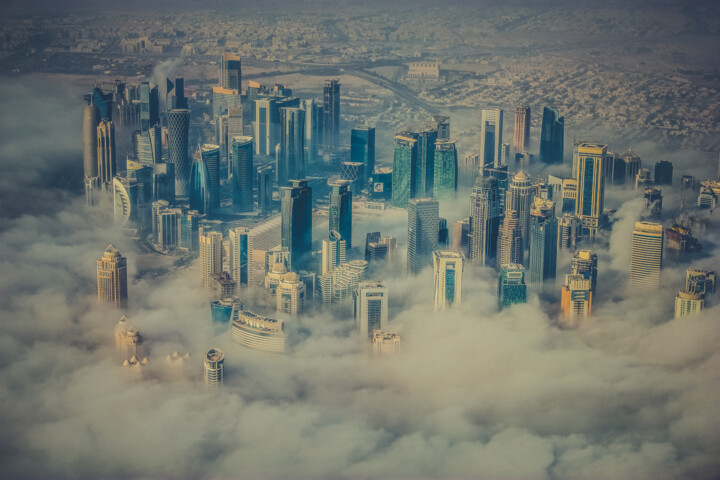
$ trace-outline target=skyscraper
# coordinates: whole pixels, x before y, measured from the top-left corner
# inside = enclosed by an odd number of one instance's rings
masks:
[[[320,276],[320,283],[322,299],[323,303],[327,304],[334,303],[340,303],[353,294],[359,283],[365,280],[367,276],[368,262],[364,260],[352,260],[339,266],[331,272]]]
[[[279,134],[280,126],[278,122],[276,100],[272,98],[267,99],[259,99],[255,100],[255,116],[253,122],[252,121],[255,145],[255,153],[259,155],[273,155]]]
[[[633,293],[644,294],[651,294],[657,291],[659,287],[663,256],[663,229],[661,224],[646,222],[636,222],[632,237],[632,244],[630,270],[630,287]]]
[[[490,266],[497,255],[497,246],[501,216],[500,198],[496,179],[492,177],[477,176],[470,200],[469,252],[472,263],[482,266]]]
[[[573,275],[581,275],[590,281],[590,290],[594,292],[597,285],[597,275],[598,255],[589,250],[579,250],[573,257],[571,266]]]
[[[251,285],[253,277],[251,256],[253,251],[252,240],[249,229],[244,227],[230,228],[228,233],[229,245],[229,267],[231,276],[238,286],[242,285],[247,286]]]
[[[354,293],[354,312],[356,324],[361,336],[364,338],[372,339],[374,330],[382,330],[388,321],[388,289],[380,282],[360,282]]]
[[[305,304],[306,286],[296,273],[290,272],[285,274],[277,285],[276,294],[276,301],[277,311],[295,317],[303,313]]]
[[[416,198],[410,200],[408,204],[408,241],[407,264],[407,273],[415,275],[421,271],[430,261],[430,256],[437,247],[438,240],[439,220],[439,202],[430,198]]]
[[[183,213],[181,212],[178,219],[177,235],[178,246],[194,252],[199,250],[199,213],[195,210],[190,210]]]
[[[498,270],[504,266],[510,264],[522,264],[524,251],[523,241],[516,210],[508,210],[505,215],[505,219],[499,230],[498,241],[497,265]]]
[[[604,189],[605,185],[603,171],[603,164],[606,160],[607,145],[588,143],[583,143],[577,146],[578,156],[578,191],[576,207],[576,214],[583,222],[583,233],[590,238],[595,238],[603,224],[604,206]]]
[[[375,128],[367,126],[362,126],[351,129],[351,155],[350,160],[353,162],[359,162],[364,164],[364,176],[363,181],[367,183],[368,177],[372,176],[375,166]]]
[[[203,144],[198,147],[198,152],[206,166],[209,176],[209,182],[211,209],[218,209],[220,206],[220,149],[219,145],[211,144]]]
[[[127,271],[126,258],[122,256],[116,247],[111,244],[106,249],[102,257],[97,262],[97,283],[98,299],[100,303],[114,307],[123,309],[127,308],[128,300]]]
[[[434,279],[434,308],[435,312],[445,310],[455,304],[460,304],[462,300],[462,289],[463,257],[461,253],[452,251],[444,251],[434,250],[433,255]]]
[[[89,105],[84,109],[83,120],[83,142],[84,146],[83,157],[84,174],[85,178],[98,177],[98,126],[101,121],[99,109],[93,105]]]
[[[555,278],[557,259],[557,235],[558,231],[557,220],[555,216],[555,205],[553,201],[536,197],[530,213],[529,259],[530,277],[530,283],[536,283]]]
[[[224,52],[221,57],[219,63],[219,69],[218,82],[221,87],[234,90],[241,91],[241,83],[242,78],[241,71],[241,61],[240,56],[232,53]]]
[[[393,160],[392,189],[392,202],[394,206],[403,208],[407,206],[410,199],[415,197],[414,185],[415,185],[415,173],[418,152],[417,147],[417,140],[408,134],[403,133],[395,136],[395,146]]]
[[[686,277],[685,290],[689,292],[708,294],[715,293],[715,284],[716,278],[714,271],[699,270],[694,268],[689,268],[686,272]]]
[[[329,183],[331,187],[329,211],[329,232],[338,232],[344,241],[347,249],[351,249],[352,245],[352,194],[348,188],[348,182],[343,180]]]
[[[200,259],[201,278],[206,288],[210,289],[214,287],[213,275],[222,273],[222,234],[219,232],[211,232],[202,233],[199,237]]]
[[[97,174],[103,187],[108,190],[110,189],[115,175],[117,171],[115,143],[115,132],[113,123],[110,121],[100,121],[97,127]]]
[[[213,387],[219,387],[223,385],[224,379],[224,352],[218,348],[212,348],[206,352],[204,360],[204,382],[206,386]]]
[[[519,171],[513,178],[510,183],[506,197],[506,204],[505,202],[506,211],[513,210],[517,211],[518,223],[523,243],[523,249],[527,248],[529,243],[529,232],[530,210],[536,190],[529,177],[523,171]],[[522,263],[522,261],[514,261],[508,263]]]
[[[331,231],[328,239],[322,240],[322,253],[321,274],[325,274],[331,272],[341,264],[346,263],[346,245],[340,234],[336,231]]]
[[[458,182],[458,172],[457,153],[454,141],[446,140],[438,140],[435,144],[433,182],[433,196],[439,199],[443,197],[454,195],[457,190]]]
[[[306,180],[290,180],[291,187],[281,187],[281,245],[288,248],[291,254],[291,270],[299,270],[304,265],[306,256],[310,254],[312,241],[312,190]]]
[[[169,111],[175,109],[187,109],[188,105],[184,90],[184,78],[180,77],[177,77],[174,84],[169,78],[166,78],[166,109]]]
[[[286,108],[280,108],[281,125],[280,146],[276,163],[278,185],[286,185],[289,179],[305,178],[305,161],[304,157],[305,151],[304,145],[305,135],[305,110],[298,108]]]
[[[582,238],[582,222],[578,217],[573,214],[566,213],[558,219],[558,249],[569,249],[574,250],[578,241]]]
[[[181,197],[188,197],[189,193],[188,187],[190,172],[190,164],[188,156],[188,131],[189,127],[190,111],[186,109],[175,109],[167,112],[168,132],[168,162],[174,164],[175,172],[175,195]]]
[[[271,211],[272,207],[272,192],[273,190],[272,185],[273,171],[272,166],[266,165],[257,169],[257,180],[258,202],[258,209],[263,212]],[[252,145],[250,149],[252,152]]]
[[[560,320],[560,324],[566,327],[575,327],[589,318],[591,314],[592,294],[590,286],[590,281],[581,275],[576,275],[570,274],[565,276],[565,282],[562,287],[561,302],[561,309],[562,315]]]
[[[305,109],[305,140],[304,142],[306,151],[305,160],[309,164],[317,159],[319,145],[322,143],[323,114],[323,110],[322,106],[315,103],[315,100],[308,99],[301,102],[301,107]]]
[[[437,130],[426,128],[416,134],[417,142],[417,156],[415,165],[414,186],[414,197],[428,197],[432,196],[434,189],[434,175],[435,169],[434,165],[435,153],[435,146],[437,139]]]
[[[540,160],[544,163],[549,164],[562,163],[564,154],[564,117],[560,117],[558,111],[553,108],[544,107],[541,130],[540,147]]]
[[[643,211],[641,217],[642,218],[662,219],[662,202],[663,198],[661,190],[655,187],[649,187],[644,189],[643,204]]]
[[[237,136],[232,138],[232,169],[233,173],[232,184],[233,209],[237,212],[253,211],[253,177],[255,173],[253,165],[253,137]],[[259,183],[259,203],[262,198],[261,193],[272,195],[270,192],[261,192],[261,187]],[[271,206],[267,205],[268,210]]]
[[[136,154],[139,162],[145,165],[154,165],[162,162],[162,148],[161,127],[158,125],[154,125],[143,131],[135,131],[134,136],[136,147]]]
[[[480,157],[482,166],[493,166],[498,169],[502,164],[501,159],[502,131],[503,129],[503,110],[495,108],[496,109],[483,109],[481,115],[480,145],[481,151]]]
[[[678,318],[691,315],[699,312],[705,308],[705,294],[680,290],[675,298],[675,311],[674,318]]]
[[[159,123],[159,103],[158,86],[156,85],[150,86],[149,82],[141,82],[139,86],[140,110],[140,117],[141,131],[146,131],[151,127]]]
[[[340,86],[339,79],[333,79],[331,80],[325,80],[323,94],[323,141],[325,146],[331,148],[335,148],[339,145],[340,131]]]
[[[208,170],[208,166],[205,162],[201,153],[199,148],[194,157],[191,170],[189,185],[189,198],[190,208],[197,211],[201,214],[210,216],[212,208],[212,200],[210,182],[210,176]]]
[[[673,165],[670,161],[663,160],[656,163],[654,169],[654,183],[657,185],[672,185],[673,169]]]
[[[523,152],[529,149],[530,143],[530,130],[531,110],[529,106],[520,106],[516,108],[515,114],[514,137],[514,147],[517,152]]]
[[[503,265],[500,269],[500,273],[498,277],[498,300],[500,309],[514,304],[525,303],[526,301],[527,287],[525,283],[525,275],[523,265],[511,263]]]

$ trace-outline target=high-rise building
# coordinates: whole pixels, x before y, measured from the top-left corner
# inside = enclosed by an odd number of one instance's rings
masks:
[[[529,233],[530,211],[533,200],[536,190],[529,177],[523,171],[519,171],[511,180],[506,196],[505,207],[506,211],[514,210],[517,212],[518,222],[523,243],[523,249],[527,248],[529,244]],[[520,261],[518,262],[515,261],[507,263],[523,263]]]
[[[677,253],[681,253],[698,251],[702,248],[697,239],[693,237],[691,228],[676,224],[674,225],[665,229],[665,236],[666,248]]]
[[[439,218],[438,237],[438,249],[448,250],[449,246],[449,230],[447,226],[447,219],[443,218]]]
[[[157,227],[157,243],[160,248],[164,250],[167,250],[178,246],[178,220],[182,213],[180,209],[171,208],[159,209],[156,214]]]
[[[555,205],[553,201],[536,197],[530,212],[529,258],[530,282],[536,283],[555,278],[557,259],[557,242],[558,224],[555,215]]]
[[[228,233],[229,245],[229,262],[230,276],[234,279],[238,286],[243,285],[248,286],[252,284],[253,277],[251,256],[253,251],[252,240],[249,229],[244,227],[230,228]]]
[[[663,199],[661,190],[655,187],[649,187],[644,190],[643,205],[643,209],[642,218],[662,219],[662,199]]]
[[[184,90],[184,78],[180,77],[176,77],[174,84],[169,78],[166,78],[166,109],[169,111],[175,109],[187,109],[188,105]]]
[[[437,131],[429,128],[426,128],[415,135],[417,139],[417,156],[415,165],[414,184],[413,192],[415,197],[428,197],[432,196],[434,188],[434,174],[435,144],[437,140]]]
[[[325,146],[333,149],[339,146],[340,134],[340,86],[339,79],[334,79],[330,80],[325,80],[323,92],[323,141]]]
[[[149,82],[141,82],[139,86],[140,110],[140,120],[141,130],[145,131],[151,127],[159,123],[159,103],[158,86],[156,85],[150,86]]]
[[[374,331],[383,329],[386,325],[388,321],[388,289],[380,282],[360,282],[354,292],[354,312],[356,324],[361,336],[372,340]]]
[[[469,256],[473,264],[484,266],[491,265],[497,255],[497,246],[499,229],[502,216],[497,180],[490,176],[477,176],[470,199]]]
[[[257,169],[257,179],[258,203],[258,209],[263,212],[267,212],[271,210],[273,205],[272,198],[273,187],[272,186],[273,171],[272,166],[266,165]]]
[[[672,185],[673,169],[673,165],[670,161],[663,160],[656,163],[654,169],[654,183],[657,185]]]
[[[277,117],[278,111],[275,98],[268,98],[266,99],[259,99],[255,100],[255,115],[252,123],[255,143],[255,153],[259,155],[274,155],[280,128],[279,122]]]
[[[675,298],[675,311],[674,318],[678,318],[688,316],[699,312],[705,308],[705,294],[680,290]]]
[[[607,145],[588,143],[582,143],[577,146],[578,156],[578,191],[576,207],[576,214],[583,222],[583,234],[591,239],[596,237],[599,229],[604,225],[604,201],[605,179],[603,172],[603,165],[606,160]]]
[[[106,93],[100,88],[96,86],[92,91],[90,95],[90,103],[99,109],[101,118],[104,121],[108,122],[112,121],[113,103],[113,97],[112,93]]]
[[[189,210],[179,215],[178,222],[178,246],[194,252],[199,250],[199,213],[195,210]]]
[[[101,304],[109,305],[115,308],[127,309],[128,300],[127,273],[127,267],[126,258],[122,256],[116,247],[111,244],[106,249],[102,257],[97,262],[97,281],[98,299]]]
[[[352,194],[348,188],[348,182],[344,180],[333,182],[328,182],[331,187],[329,210],[329,232],[337,232],[345,243],[347,249],[351,249],[352,245]]]
[[[558,111],[553,108],[544,107],[541,129],[540,148],[540,160],[544,163],[549,164],[562,163],[564,155],[564,117],[560,117]]]
[[[635,177],[635,190],[642,190],[649,187],[653,186],[653,180],[651,174],[649,170],[644,168],[640,168],[637,173]]]
[[[593,296],[590,286],[590,281],[581,275],[568,274],[565,278],[565,282],[562,287],[561,302],[561,314],[560,324],[566,327],[576,327],[591,316],[592,295]]]
[[[433,255],[434,279],[434,308],[436,312],[444,310],[455,304],[460,304],[462,300],[462,289],[463,257],[461,253],[452,251],[440,250],[434,250]]]
[[[350,161],[357,162],[364,164],[364,174],[363,183],[367,182],[375,168],[375,128],[367,126],[362,126],[351,129],[351,152]]]
[[[362,281],[366,280],[368,266],[368,262],[364,260],[354,260],[342,264],[330,272],[320,276],[320,284],[322,300],[324,304],[341,303],[346,298],[352,295],[354,291]]]
[[[171,204],[175,204],[175,181],[174,164],[170,163],[157,163],[153,165],[152,182],[152,196],[154,201],[163,200]]]
[[[340,265],[346,262],[346,245],[340,234],[336,231],[331,231],[328,239],[322,240],[322,253],[321,274],[325,274],[331,272]]]
[[[527,291],[527,287],[525,283],[525,270],[521,264],[510,263],[501,266],[498,278],[498,300],[500,309],[515,304],[526,303]]]
[[[139,162],[145,165],[154,165],[162,162],[162,140],[161,129],[159,125],[154,125],[145,130],[139,130],[134,132],[134,139],[136,146],[135,152]]]
[[[304,265],[306,257],[311,252],[312,236],[312,190],[306,180],[290,180],[292,186],[286,187],[281,187],[281,245],[288,248],[291,254],[291,269],[298,270]]]
[[[580,250],[573,255],[571,268],[573,275],[581,275],[590,281],[590,291],[595,292],[597,284],[597,277],[598,255],[589,250]]]
[[[426,265],[430,263],[430,257],[433,251],[437,248],[439,225],[439,202],[431,198],[416,198],[410,200],[408,204],[408,241],[407,264],[407,272],[412,275],[419,273]]]
[[[186,197],[189,195],[188,186],[190,174],[190,164],[188,156],[188,136],[190,115],[190,111],[186,109],[175,109],[167,112],[168,132],[168,162],[174,164],[175,172],[175,195],[181,197]]]
[[[494,108],[496,109],[483,109],[481,115],[480,145],[481,151],[480,153],[481,165],[485,167],[492,166],[496,169],[502,165],[501,154],[503,123],[503,110]]]
[[[715,287],[716,277],[714,271],[699,270],[690,267],[686,272],[686,277],[685,290],[689,292],[698,293],[702,293],[707,295],[715,293]]]
[[[563,216],[558,218],[558,249],[568,249],[575,250],[577,242],[582,239],[582,221],[572,213],[565,213]]]
[[[390,356],[400,352],[401,348],[401,337],[396,332],[392,331],[374,330],[372,336],[373,354],[377,357]]]
[[[305,146],[306,152],[305,159],[308,164],[316,160],[318,155],[318,149],[322,141],[323,115],[323,110],[322,106],[315,103],[315,100],[309,99],[301,102],[301,107],[305,109]]]
[[[365,177],[364,168],[364,164],[359,162],[341,162],[340,179],[347,181],[350,189],[355,195],[359,195],[364,185],[363,177]]]
[[[636,222],[632,237],[632,244],[630,270],[630,287],[634,293],[651,294],[657,291],[659,287],[663,256],[663,229],[661,224],[646,222]]]
[[[203,144],[198,146],[198,150],[196,154],[200,156],[207,169],[208,174],[210,195],[211,210],[217,210],[220,206],[220,149],[219,145],[211,144]]]
[[[562,182],[562,213],[570,213],[575,215],[577,203],[578,191],[578,182],[574,179],[564,179]]]
[[[214,287],[213,275],[222,273],[222,233],[209,231],[211,232],[206,232],[199,236],[200,261],[201,277],[206,288],[210,289]]]
[[[436,140],[434,158],[433,188],[432,195],[439,199],[444,197],[453,195],[457,191],[458,181],[458,168],[457,153],[454,141],[446,140]]]
[[[143,339],[137,328],[129,324],[127,315],[123,315],[115,328],[115,335],[116,347],[121,357],[124,361],[128,361],[133,358],[138,359],[147,363]]]
[[[305,304],[306,286],[296,273],[290,272],[285,274],[278,284],[276,291],[276,299],[277,311],[295,317],[303,313]]]
[[[84,174],[85,178],[98,177],[98,126],[101,121],[99,109],[93,105],[89,105],[84,109],[83,120],[83,145],[84,143],[83,158]]]
[[[372,232],[367,234],[366,241],[365,256],[365,260],[370,261],[388,261],[390,262],[394,260],[394,252],[396,245],[396,241],[394,237],[389,236],[385,237],[381,237],[380,232]]]
[[[220,86],[227,89],[231,89],[239,91],[241,90],[242,77],[241,72],[241,61],[240,56],[232,53],[224,52],[221,56],[219,63],[219,69],[218,82]]]
[[[85,191],[86,205],[91,206],[95,205],[98,199],[98,195],[101,188],[99,177],[85,177],[84,180]]]
[[[115,175],[117,171],[115,142],[115,132],[113,123],[110,121],[100,121],[97,127],[97,174],[104,189],[110,189]]]
[[[461,252],[466,258],[470,258],[470,252],[469,248],[471,217],[466,217],[466,218],[456,221],[453,226],[453,235],[452,248],[454,251]],[[473,205],[471,201],[471,210]]]
[[[278,185],[286,185],[289,179],[305,178],[305,158],[304,160],[305,148],[304,144],[305,136],[305,110],[298,108],[291,108],[285,107],[279,109],[281,120],[281,131],[279,147],[276,162],[277,181]]]
[[[504,222],[499,230],[498,239],[498,247],[496,267],[499,269],[508,264],[523,264],[524,251],[523,240],[518,220],[517,212],[513,210],[506,211]]]
[[[412,137],[411,134],[403,133],[395,136],[395,146],[393,160],[392,189],[392,202],[394,206],[403,208],[407,206],[410,199],[415,197],[415,173],[418,152],[417,145],[417,139]]]
[[[233,173],[232,184],[233,209],[237,212],[253,211],[253,178],[255,171],[253,164],[253,137],[237,136],[232,138],[232,169]],[[261,192],[259,183],[259,193],[267,194],[270,192]],[[259,202],[262,197],[259,196]]]
[[[210,182],[210,176],[208,166],[204,160],[199,148],[193,159],[189,184],[189,198],[190,208],[196,210],[201,214],[210,216],[212,211],[212,196]]]
[[[213,387],[219,387],[223,385],[224,379],[224,352],[218,348],[212,348],[206,352],[204,360],[204,382],[206,386]]]
[[[524,152],[528,150],[530,145],[530,132],[531,110],[529,106],[520,106],[516,108],[515,114],[514,137],[514,147],[517,152]]]

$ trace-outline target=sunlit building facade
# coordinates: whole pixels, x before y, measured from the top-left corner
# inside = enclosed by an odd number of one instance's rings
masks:
[[[125,257],[123,257],[115,246],[111,244],[106,249],[102,257],[97,262],[97,281],[98,301],[102,304],[111,306],[115,308],[126,309],[128,304],[127,269],[127,262]]]

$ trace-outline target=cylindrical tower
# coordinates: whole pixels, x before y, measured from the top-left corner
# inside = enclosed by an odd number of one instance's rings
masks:
[[[96,177],[98,173],[97,148],[97,127],[101,119],[99,109],[94,105],[89,105],[84,109],[83,120],[83,135],[84,151],[83,155],[84,169],[84,175],[86,178],[91,177]]]

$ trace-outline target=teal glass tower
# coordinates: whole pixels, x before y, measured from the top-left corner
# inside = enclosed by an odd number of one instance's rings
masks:
[[[280,188],[281,194],[281,246],[287,248],[291,255],[290,264],[290,270],[299,270],[304,265],[306,257],[311,253],[312,235],[312,190],[306,180],[290,180],[291,186]]]
[[[352,194],[348,187],[348,181],[342,181],[330,183],[331,189],[330,195],[329,218],[329,232],[335,231],[339,233],[342,241],[344,239],[347,251],[351,248],[352,234]]]
[[[457,174],[458,169],[457,162],[457,153],[454,141],[446,140],[438,140],[435,144],[433,182],[433,196],[438,199],[454,195],[457,190],[458,179]]]
[[[525,282],[525,271],[522,265],[518,264],[506,264],[501,268],[498,283],[498,293],[499,309],[515,304],[526,303],[527,289]]]
[[[339,143],[340,123],[340,84],[338,79],[325,80],[323,92],[323,142],[326,147],[333,149],[337,147]]]
[[[201,155],[196,155],[193,161],[190,178],[189,197],[191,209],[196,210],[201,214],[210,216],[212,208],[211,203],[211,198],[210,177],[207,166]]]
[[[253,137],[240,136],[232,137],[232,170],[233,174],[232,183],[233,210],[237,212],[253,211],[253,180],[255,173],[253,165]]]
[[[210,205],[212,210],[219,209],[220,205],[220,149],[219,145],[211,144],[204,144],[199,146],[196,155],[200,156],[205,164],[208,172],[208,176],[210,195]]]
[[[305,136],[305,110],[298,108],[286,108],[280,108],[281,128],[280,148],[278,153],[276,169],[278,185],[286,185],[289,179],[300,178],[305,178],[305,158],[304,160],[305,148],[304,144]]]
[[[564,131],[564,117],[560,117],[558,111],[553,108],[544,107],[541,127],[540,150],[540,159],[543,163],[552,164],[563,163]]]
[[[351,131],[351,161],[356,162],[363,163],[364,167],[364,176],[363,181],[366,182],[373,173],[375,166],[375,129],[367,126],[353,128]]]
[[[416,134],[417,142],[417,157],[415,167],[414,184],[413,197],[429,197],[433,195],[434,189],[434,175],[435,169],[434,165],[435,155],[435,146],[438,134],[437,130],[428,128]]]
[[[392,202],[394,206],[403,208],[407,206],[410,199],[414,197],[415,170],[417,161],[417,139],[410,133],[404,133],[395,136],[395,147],[393,159],[392,194]]]
[[[426,266],[430,264],[432,252],[438,248],[439,226],[439,202],[431,198],[418,198],[408,200],[408,240],[407,263],[407,274],[416,275]]]
[[[529,255],[530,283],[539,283],[556,277],[557,251],[557,237],[558,227],[554,202],[536,196],[530,213]]]

